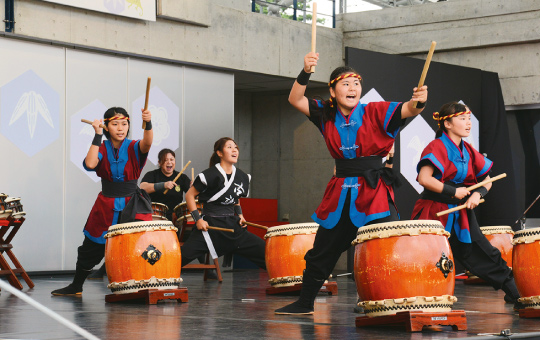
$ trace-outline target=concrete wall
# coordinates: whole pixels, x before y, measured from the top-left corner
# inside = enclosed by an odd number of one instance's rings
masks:
[[[347,46],[388,53],[407,55],[424,58],[432,40],[437,42],[437,48],[432,60],[451,64],[477,68],[498,73],[500,78],[506,105],[536,104],[540,102],[540,42],[540,2],[533,0],[512,1],[498,0],[453,0],[447,2],[433,3],[417,6],[396,8],[367,12],[341,15],[338,21],[344,35],[343,45]]]

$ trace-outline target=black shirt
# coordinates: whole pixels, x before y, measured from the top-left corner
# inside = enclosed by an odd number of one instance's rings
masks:
[[[176,182],[179,185],[180,191],[176,191],[176,188],[168,191],[166,195],[162,193],[166,190],[164,188],[161,192],[156,192],[149,194],[152,201],[153,202],[161,203],[167,205],[168,209],[166,216],[168,220],[172,220],[172,214],[175,207],[183,201],[183,194],[189,190],[190,186],[190,180],[188,176],[183,173]],[[175,170],[171,176],[166,176],[159,168],[145,174],[141,182],[153,183],[157,183],[171,181],[177,176],[179,172]]]

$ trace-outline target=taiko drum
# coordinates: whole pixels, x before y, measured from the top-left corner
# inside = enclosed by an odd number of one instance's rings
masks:
[[[353,244],[355,248],[354,273],[359,300],[359,306],[363,307],[367,316],[372,317],[395,314],[402,311],[451,312],[451,306],[457,299],[453,295],[454,291],[455,275],[453,268],[453,257],[448,240],[449,235],[439,221],[425,220],[414,221],[400,221],[376,224],[362,227],[358,230],[357,237]]]
[[[167,220],[166,216],[168,209],[168,208],[165,204],[154,202],[152,202],[152,208],[153,212],[152,217],[153,220]]]
[[[517,231],[514,236],[513,243],[514,247],[513,252],[513,271],[515,282],[521,297],[518,301],[524,304],[525,308],[536,309],[540,309],[540,228],[533,228]]]
[[[270,227],[264,237],[266,241],[265,256],[266,267],[269,277],[269,283],[274,287],[283,287],[292,286],[302,282],[303,274],[306,264],[304,257],[307,251],[313,248],[316,233],[319,225],[315,223],[299,223]]]
[[[185,201],[181,203],[174,207],[174,213],[176,214],[177,220],[177,221],[181,221],[182,221],[182,223],[185,218],[187,222],[193,222],[193,219]],[[202,203],[201,203],[197,200],[195,200],[196,205],[199,212],[200,213],[202,213]]]
[[[146,289],[176,289],[181,281],[180,275],[181,269],[181,257],[180,246],[176,234],[177,230],[170,221],[142,221],[115,225],[110,227],[106,235],[105,258],[106,269],[109,281],[108,287],[114,294],[122,294],[131,293]]]
[[[514,234],[514,232],[510,226],[486,226],[480,228],[482,232],[490,243],[501,252],[501,256],[506,262],[509,267],[512,267],[512,256],[513,248],[512,241]]]

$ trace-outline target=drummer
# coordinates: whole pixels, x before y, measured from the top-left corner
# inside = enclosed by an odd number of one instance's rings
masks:
[[[175,206],[183,201],[183,196],[189,189],[191,185],[191,181],[187,175],[182,174],[176,182],[173,181],[179,172],[175,170],[176,162],[174,150],[163,148],[158,155],[158,162],[159,168],[148,172],[144,176],[141,181],[140,187],[150,195],[152,202],[161,203],[166,205],[168,209],[166,215],[167,219],[174,222],[172,216]],[[163,191],[168,190],[166,194]]]

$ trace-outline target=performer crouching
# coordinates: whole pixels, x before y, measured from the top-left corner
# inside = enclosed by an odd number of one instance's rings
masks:
[[[94,139],[83,164],[84,168],[88,171],[95,171],[97,175],[101,177],[102,189],[96,200],[85,225],[83,232],[85,236],[83,243],[78,249],[78,253],[75,276],[72,283],[66,287],[52,291],[52,295],[65,296],[81,296],[83,284],[94,266],[100,263],[104,257],[105,247],[105,241],[104,236],[111,225],[139,220],[152,221],[152,209],[148,195],[137,186],[137,181],[146,162],[147,156],[153,141],[153,134],[151,122],[151,112],[147,110],[142,110],[142,118],[146,125],[142,140],[138,141],[127,139],[130,127],[129,115],[124,108],[114,107],[106,110],[103,121],[96,119],[92,124],[95,131]],[[100,126],[103,122],[109,131],[104,131]],[[101,140],[104,132],[107,139],[102,144]]]
[[[332,177],[326,188],[322,202],[312,217],[319,225],[313,247],[305,254],[306,265],[300,297],[296,302],[276,310],[275,314],[313,314],[315,297],[335,266],[342,252],[350,248],[359,228],[368,224],[399,220],[394,201],[394,193],[392,185],[395,179],[392,169],[383,166],[382,158],[387,156],[393,145],[396,136],[405,118],[414,116],[420,113],[427,99],[427,87],[414,88],[411,101],[403,103],[393,102],[381,102],[365,104],[359,104],[362,89],[361,78],[353,68],[340,66],[331,73],[329,85],[331,98],[327,101],[308,99],[304,94],[308,83],[310,68],[317,64],[318,54],[311,52],[304,57],[304,68],[293,85],[289,97],[289,102],[315,124],[322,134],[336,165],[336,176]],[[413,108],[413,101],[419,102],[417,108]]]
[[[492,182],[475,190],[471,193],[464,188],[489,178],[492,165],[492,161],[482,155],[469,144],[462,139],[469,136],[471,127],[471,113],[466,106],[455,102],[451,102],[442,106],[439,112],[435,113],[433,117],[438,121],[439,129],[436,134],[436,139],[428,144],[424,150],[417,167],[418,173],[418,182],[425,188],[420,199],[416,202],[412,215],[412,219],[420,219],[439,220],[451,234],[449,241],[455,259],[461,262],[465,268],[475,275],[491,284],[496,289],[501,289],[506,293],[505,300],[515,304],[515,308],[521,308],[517,300],[520,297],[515,284],[511,270],[502,258],[499,250],[491,245],[482,233],[477,221],[473,210],[479,203],[480,199],[486,195],[491,188]],[[436,213],[462,204],[466,204],[467,208],[437,218]]]
[[[182,266],[209,252],[204,233],[209,236],[218,256],[230,253],[238,254],[250,260],[261,268],[265,269],[265,243],[262,239],[247,231],[245,222],[239,202],[239,198],[248,196],[250,180],[250,176],[234,166],[238,161],[239,151],[237,144],[233,139],[224,136],[214,143],[214,152],[210,159],[210,167],[198,175],[195,179],[192,186],[186,194],[186,202],[198,229],[194,230],[181,248],[182,258]],[[234,233],[207,229],[208,226],[234,229]],[[198,201],[203,203],[202,217],[198,212],[195,199],[198,195]]]

